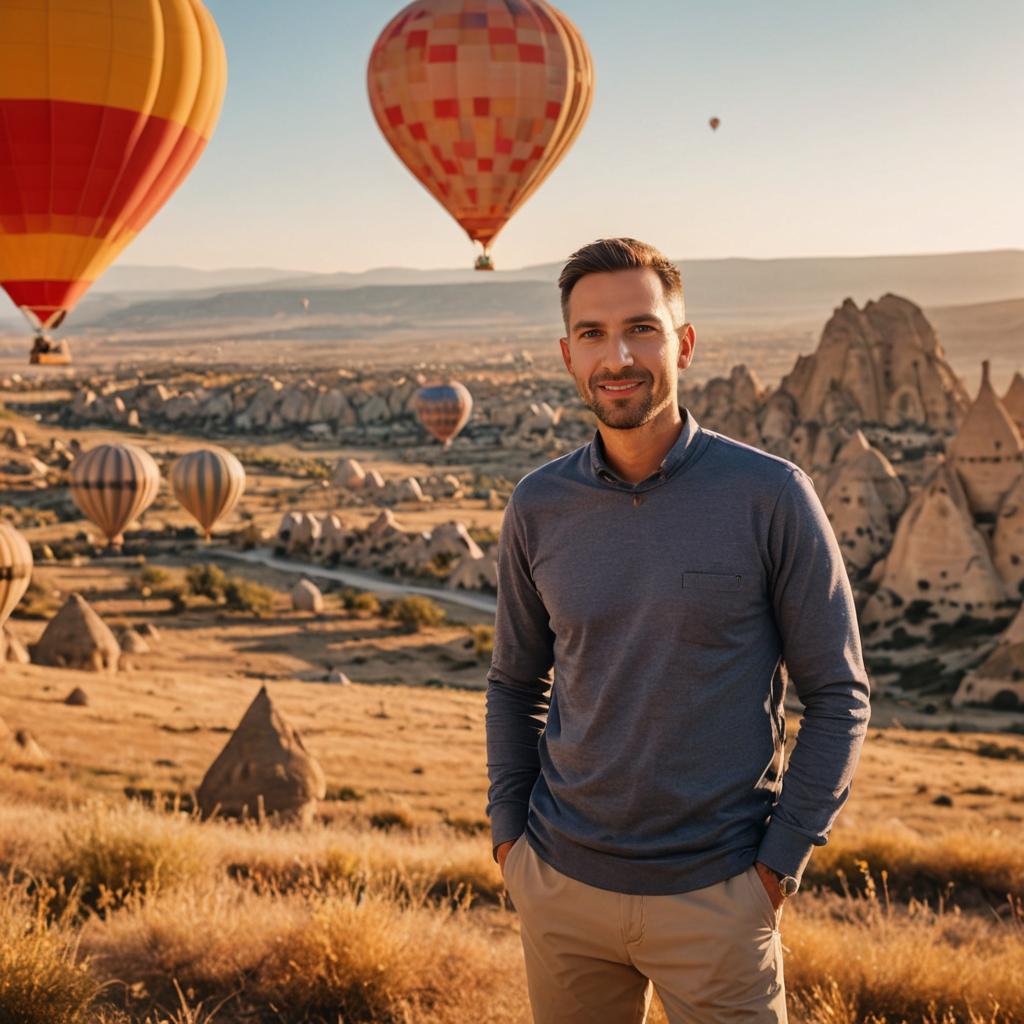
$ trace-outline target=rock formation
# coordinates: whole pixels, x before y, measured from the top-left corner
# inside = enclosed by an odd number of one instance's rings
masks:
[[[1024,436],[1024,376],[1018,371],[1014,375],[1011,385],[1002,399],[1004,407],[1017,427],[1019,432]]]
[[[47,626],[39,641],[31,649],[31,657],[35,664],[95,671],[117,671],[121,650],[112,632],[80,594],[73,593]]]
[[[832,468],[819,486],[822,502],[833,528],[851,575],[863,574],[890,549],[893,538],[893,528],[907,501],[906,490],[890,463],[881,452],[871,446],[859,429],[840,451]]]
[[[324,605],[323,595],[318,587],[307,579],[302,579],[293,589],[291,593],[292,606],[295,611],[319,614],[323,611]]]
[[[867,635],[880,627],[903,627],[908,633],[920,626],[927,627],[934,623],[950,623],[965,615],[977,618],[991,617],[1007,599],[1006,589],[992,562],[984,537],[976,530],[967,500],[956,473],[944,460],[912,501],[899,522],[891,549],[885,561],[879,588],[867,602],[860,621]]]
[[[993,539],[993,557],[995,566],[1011,595],[1017,597],[1024,597],[1024,472],[1003,499],[997,516]]]
[[[307,823],[312,820],[318,801],[326,795],[325,779],[319,763],[309,754],[297,732],[274,707],[265,687],[260,690],[225,746],[208,770],[197,792],[198,803],[204,818],[216,813],[227,816],[257,818],[263,815],[283,822],[296,821]]]
[[[862,311],[848,298],[826,324],[816,353],[799,358],[793,370],[783,379],[779,390],[792,396],[799,420],[829,424],[844,422],[853,427],[865,421],[896,426],[915,422],[946,433],[955,428],[968,402],[962,385],[948,364],[937,336],[920,309],[908,300],[889,294],[876,302],[868,302]]]
[[[999,709],[1015,710],[1024,708],[1024,605],[1000,638],[998,646],[986,660],[975,670],[965,675],[952,701],[953,706],[961,706],[968,703],[989,704]]]
[[[332,479],[334,486],[350,490],[356,490],[361,489],[365,480],[366,474],[360,463],[356,459],[348,458],[341,461],[335,469]]]
[[[990,362],[984,361],[981,388],[948,449],[950,462],[960,478],[973,513],[977,516],[991,517],[997,513],[1003,498],[1023,472],[1022,453],[1024,446],[1019,431],[990,384]]]

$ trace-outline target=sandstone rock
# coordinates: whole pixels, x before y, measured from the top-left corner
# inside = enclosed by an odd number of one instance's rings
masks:
[[[992,617],[1007,598],[1006,589],[994,567],[984,539],[975,528],[968,503],[956,473],[943,461],[927,483],[911,502],[899,522],[879,590],[867,602],[861,620],[864,627],[903,625],[909,632],[915,624],[902,622],[909,604],[914,601],[921,612],[917,625],[926,628],[934,622],[950,623],[965,614],[975,617]]]
[[[7,447],[15,449],[23,449],[27,447],[28,443],[26,436],[22,430],[16,427],[9,427],[4,431],[2,443]]]
[[[466,552],[455,564],[446,581],[447,586],[457,589],[478,590],[482,589],[497,590],[497,561],[493,555],[477,554]]]
[[[318,800],[326,795],[325,779],[320,765],[307,751],[298,733],[274,707],[264,686],[259,692],[225,746],[208,770],[197,791],[197,801],[204,818],[216,813],[233,817],[256,818],[264,815],[273,820],[309,823],[314,816]]]
[[[384,423],[392,419],[392,414],[385,400],[377,395],[373,395],[368,401],[359,408],[358,413],[359,422],[365,425]]]
[[[936,430],[948,431],[954,429],[968,402],[961,383],[949,365],[933,329],[917,305],[891,294],[876,302],[868,302],[862,311],[848,298],[826,324],[816,353],[799,359],[792,372],[783,379],[779,389],[793,396],[800,420],[814,420],[823,424],[873,422],[897,426],[907,423],[923,423]]]
[[[979,516],[996,515],[1003,498],[1024,472],[1022,453],[1024,446],[1020,433],[991,386],[989,361],[984,361],[981,388],[948,449],[950,462],[959,475],[973,513]]]
[[[343,672],[337,669],[332,669],[328,674],[326,678],[326,682],[339,685],[348,686],[352,685],[348,676]]]
[[[83,707],[89,705],[89,699],[87,693],[80,687],[74,687],[64,699],[63,704],[70,706]]]
[[[827,494],[844,479],[869,482],[877,492],[889,516],[894,520],[900,516],[906,507],[908,497],[905,486],[889,461],[880,451],[869,443],[863,432],[858,429],[839,451],[831,470],[824,480],[820,493]]]
[[[292,589],[291,596],[292,607],[295,611],[318,614],[323,612],[324,602],[322,594],[319,588],[309,580],[303,579]]]
[[[997,516],[993,540],[993,553],[994,563],[1010,594],[1016,597],[1024,597],[1024,475],[1023,473],[1003,499]]]
[[[32,660],[35,664],[95,671],[116,671],[120,660],[121,650],[112,632],[79,593],[73,593],[47,626],[39,641],[31,649]]]
[[[1020,433],[1024,436],[1024,377],[1020,372],[1016,372],[1009,388],[1003,398],[1003,405],[1007,412],[1014,421]]]
[[[952,701],[954,707],[970,704],[988,704],[1004,710],[1024,710],[1024,605],[999,640],[997,647],[978,668],[964,676]]]
[[[352,458],[346,458],[339,463],[334,472],[332,479],[334,486],[350,490],[358,490],[362,488],[366,477],[366,473],[360,463]]]

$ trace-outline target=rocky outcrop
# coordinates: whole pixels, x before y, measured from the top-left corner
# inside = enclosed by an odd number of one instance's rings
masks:
[[[977,669],[965,675],[951,702],[954,707],[970,704],[983,704],[1002,710],[1024,710],[1024,605],[1000,638],[997,647]]]
[[[950,624],[965,615],[976,618],[993,617],[1007,599],[1006,589],[993,564],[985,540],[977,530],[958,476],[944,460],[901,517],[877,590],[868,601],[860,619],[866,633],[903,628],[906,633],[924,632],[934,623]]]
[[[826,324],[816,353],[799,358],[793,370],[783,380],[779,389],[793,397],[798,420],[830,424],[884,423],[888,425],[923,424],[937,431],[949,432],[956,428],[968,402],[962,385],[947,362],[937,336],[921,310],[909,300],[889,294],[876,302],[868,302],[862,310],[848,298]]]
[[[993,538],[993,558],[995,566],[1011,595],[1024,598],[1024,475],[1023,473],[1003,499],[997,516]]]
[[[992,387],[989,361],[984,361],[981,385],[977,396],[948,448],[949,460],[960,478],[973,513],[977,516],[991,517],[997,513],[1004,497],[1018,480],[1024,470],[1022,459],[1023,442],[1019,431]]]

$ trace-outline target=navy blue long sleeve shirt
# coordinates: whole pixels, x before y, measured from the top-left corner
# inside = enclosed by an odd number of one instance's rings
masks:
[[[600,888],[632,894],[667,894],[698,889],[742,872],[757,859],[783,874],[801,875],[814,846],[823,844],[848,794],[869,718],[869,693],[851,589],[836,540],[809,478],[791,463],[702,428],[686,413],[682,433],[657,472],[635,486],[616,477],[604,457],[599,433],[589,444],[532,472],[517,485],[506,511],[499,546],[497,627],[487,693],[488,802],[493,848],[524,833],[538,855],[564,874]],[[787,673],[804,708],[797,741],[784,774],[785,719],[783,701]]]

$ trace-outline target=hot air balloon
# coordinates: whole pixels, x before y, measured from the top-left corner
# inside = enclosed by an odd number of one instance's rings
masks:
[[[216,523],[231,512],[245,489],[245,472],[239,460],[230,451],[214,446],[186,454],[175,462],[170,472],[170,481],[177,500],[200,524],[208,541]]]
[[[143,449],[127,444],[103,444],[77,457],[70,467],[70,493],[75,503],[87,518],[97,526],[107,539],[109,547],[118,548],[123,544],[122,531],[127,524],[147,509],[156,498],[160,483],[159,469],[151,456]]]
[[[368,65],[368,90],[373,113],[384,136],[402,162],[483,250],[475,269],[493,270],[489,250],[500,230],[560,162],[580,132],[590,108],[595,80],[590,54],[581,34],[567,17],[543,0],[414,0],[389,23],[375,43]]]
[[[302,306],[303,304],[304,311],[308,313],[309,309],[310,301],[308,297],[303,297],[301,300]]]
[[[4,626],[11,613],[25,593],[30,581],[33,564],[31,550],[27,541],[19,532],[7,523],[0,523],[0,629]]]
[[[464,385],[456,381],[450,381],[442,384],[430,385],[420,388],[414,396],[414,408],[417,416],[422,425],[447,448],[456,435],[463,429],[471,415],[473,403],[472,395]]]
[[[720,117],[714,116],[709,119],[709,124],[712,130],[717,130],[720,124]]]
[[[67,0],[24,0],[0,5],[0,283],[37,332],[33,362],[59,361],[43,331],[57,327],[98,277],[143,228],[188,175],[214,130],[226,84],[226,57],[215,22],[201,0],[124,0],[78,3]]]

